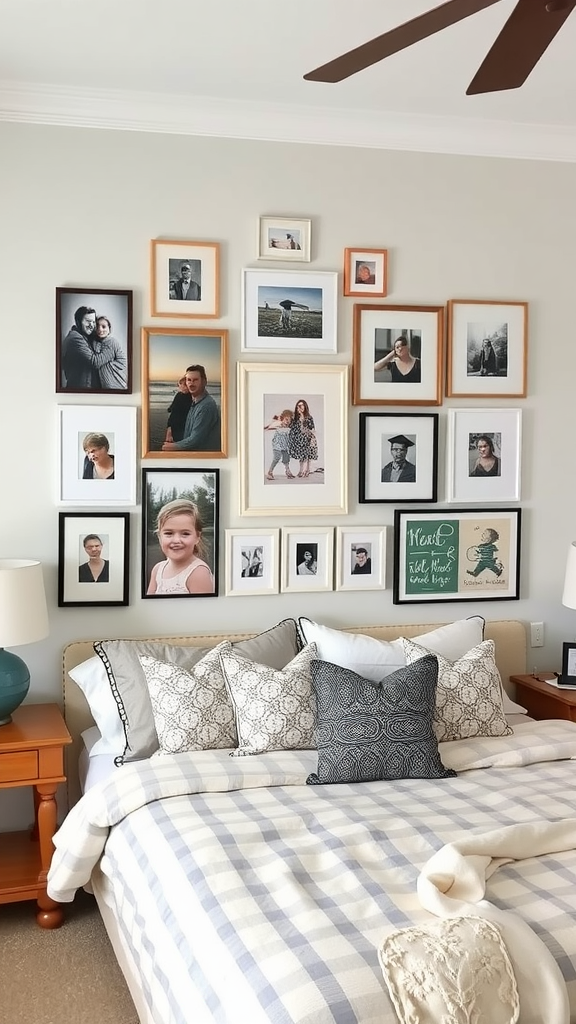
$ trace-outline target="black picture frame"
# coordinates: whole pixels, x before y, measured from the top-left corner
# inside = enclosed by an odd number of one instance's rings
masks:
[[[219,510],[220,474],[217,468],[177,468],[149,469],[142,469],[142,503],[143,511],[142,534],[142,574],[141,587],[143,599],[218,597],[219,586]],[[188,591],[186,579],[177,580],[194,559],[185,562],[187,540],[179,537],[172,560],[177,565],[182,564],[182,570],[170,576],[172,591],[160,593],[150,589],[158,584],[154,569],[159,563],[170,561],[169,557],[165,558],[156,531],[162,524],[159,515],[160,511],[173,502],[191,503],[197,508],[189,513],[195,518],[200,517],[202,528],[202,546],[199,550],[195,545],[190,553],[207,566],[212,578],[212,589],[207,590],[208,577],[204,570],[196,577],[200,589],[195,592]],[[180,516],[187,514],[185,509],[178,513],[175,507],[174,514]],[[193,576],[200,566],[196,566],[189,575]],[[195,523],[187,523],[187,528],[194,527]]]
[[[438,454],[438,431],[439,415],[435,413],[398,414],[394,413],[361,413],[359,417],[359,503],[388,503],[435,502],[437,498]],[[391,481],[389,468],[392,464],[392,448],[391,439],[399,435],[404,436],[408,442],[404,465],[406,480]]]
[[[129,557],[130,513],[92,512],[59,512],[58,573],[58,607],[128,606],[129,602]],[[99,552],[90,546],[90,538],[96,538],[100,545]],[[104,565],[96,579],[91,567],[96,571],[103,560]]]
[[[132,372],[133,295],[132,290],[56,287],[56,392],[68,394],[132,394]],[[107,338],[97,337],[98,320],[107,321],[109,329]],[[94,324],[94,330],[88,333],[82,325],[85,318]],[[82,309],[87,310],[83,318]]]
[[[449,508],[441,509],[394,510],[394,563],[393,604],[453,602],[488,600],[519,600],[520,570],[521,508],[480,508],[469,510]]]
[[[564,642],[562,652],[562,671],[561,675],[558,679],[558,684],[572,687],[576,687],[576,642]]]

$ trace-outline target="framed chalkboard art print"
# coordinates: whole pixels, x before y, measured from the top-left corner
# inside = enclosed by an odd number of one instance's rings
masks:
[[[394,563],[393,604],[474,600],[519,599],[521,509],[492,508],[480,510],[439,510],[395,511],[394,528]]]

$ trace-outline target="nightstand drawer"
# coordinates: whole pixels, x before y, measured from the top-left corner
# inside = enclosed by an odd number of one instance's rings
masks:
[[[20,780],[30,780],[38,778],[38,754],[37,750],[27,751],[0,753],[0,783],[16,782]]]

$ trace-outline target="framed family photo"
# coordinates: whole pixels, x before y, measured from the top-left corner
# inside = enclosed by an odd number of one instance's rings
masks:
[[[238,363],[239,456],[240,472],[240,515],[300,515],[345,514],[347,510],[347,424],[348,377],[346,365]]]
[[[113,406],[68,406],[58,406],[59,451],[58,504],[72,506],[130,506],[136,504],[136,408]]]
[[[359,503],[373,503],[427,501],[433,502],[437,500],[438,440],[438,414],[417,413],[410,415],[386,413],[360,413],[359,459]]]
[[[336,539],[336,590],[374,590],[385,589],[386,583],[386,527],[338,527]]]
[[[286,218],[269,216],[259,217],[258,232],[258,258],[266,260],[277,260],[303,262],[309,262],[311,257],[311,219]]]
[[[331,272],[244,269],[243,274],[243,312],[242,351],[250,351],[296,353],[335,353],[337,349],[337,273]]]
[[[151,240],[151,316],[187,318],[215,318],[219,316],[219,268],[220,246],[214,242],[193,241]]]
[[[449,300],[448,305],[448,334],[447,395],[453,397],[525,397],[527,392],[527,358],[528,302],[517,301],[504,303],[488,300]]]
[[[333,590],[333,561],[334,527],[284,527],[282,531],[282,555],[281,592],[316,592]]]
[[[132,392],[132,319],[133,291],[86,288],[56,288],[56,392],[72,394],[94,393],[103,394],[128,394]]]
[[[345,248],[344,253],[344,285],[343,292],[344,296],[385,297],[387,294],[388,250],[378,249],[359,249]]]
[[[271,595],[279,593],[279,540],[280,532],[278,528],[252,530],[248,529],[229,529],[225,530],[226,550],[226,563],[225,596]]]
[[[449,411],[448,426],[448,451],[447,500],[451,502],[471,502],[518,501],[520,497],[521,428],[521,411],[517,409],[453,409]]]
[[[142,328],[142,457],[147,459],[202,458],[225,458],[227,453],[228,384],[228,330],[159,328]]]
[[[440,510],[394,511],[394,571],[393,600],[394,604],[477,600],[519,600],[521,509],[492,508],[484,510]]]
[[[440,405],[442,401],[442,374],[444,311],[442,306],[409,307],[392,305],[371,305],[355,304],[353,327],[353,373],[352,400],[354,405]]]
[[[129,513],[63,512],[59,514],[58,579],[58,606],[126,606],[129,602]]]
[[[142,598],[214,597],[218,595],[219,483],[219,469],[143,469],[142,474],[142,496],[143,514],[142,537]]]

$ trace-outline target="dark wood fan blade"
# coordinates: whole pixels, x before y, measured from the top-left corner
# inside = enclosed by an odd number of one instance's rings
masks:
[[[500,1],[498,0],[449,0],[439,6],[397,27],[319,67],[304,76],[305,80],[335,83],[341,81],[395,53],[466,18]]]
[[[467,90],[468,95],[513,89],[522,85],[576,5],[576,0],[520,0],[483,62]]]

